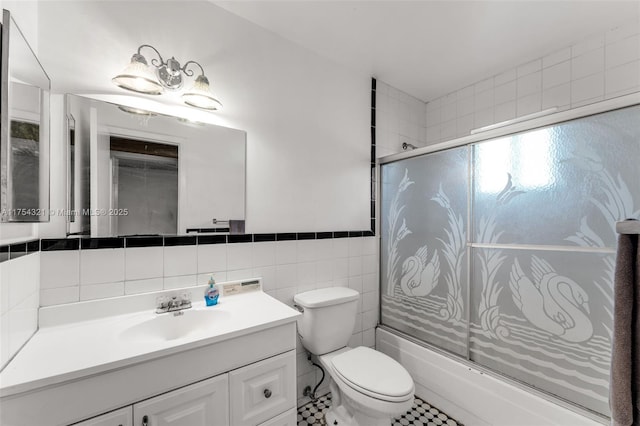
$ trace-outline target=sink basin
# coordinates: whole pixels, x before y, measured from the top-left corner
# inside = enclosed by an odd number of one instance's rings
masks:
[[[218,321],[229,316],[228,312],[223,311],[214,308],[207,310],[183,310],[181,315],[174,315],[174,312],[159,314],[152,318],[143,322],[134,325],[128,328],[121,333],[121,337],[126,340],[145,341],[169,341],[186,337],[200,333],[210,327]]]

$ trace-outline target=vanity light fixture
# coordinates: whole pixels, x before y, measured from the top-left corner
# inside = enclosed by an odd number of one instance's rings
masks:
[[[155,95],[160,95],[166,90],[175,91],[181,89],[184,84],[183,74],[189,77],[194,76],[194,71],[187,68],[191,65],[198,65],[201,74],[196,77],[193,87],[183,93],[181,97],[186,104],[197,108],[208,110],[220,110],[222,105],[211,93],[208,79],[204,73],[203,67],[196,61],[187,61],[183,66],[173,57],[165,61],[157,49],[150,45],[142,44],[132,57],[130,63],[122,72],[112,79],[113,83],[122,88],[139,93]],[[141,52],[142,48],[151,48],[158,57],[151,60],[151,65],[155,68],[154,72]]]

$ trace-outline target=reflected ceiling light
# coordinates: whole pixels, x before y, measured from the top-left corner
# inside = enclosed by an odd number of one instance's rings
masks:
[[[118,105],[118,109],[119,109],[124,112],[131,114],[145,116],[153,117],[158,115],[154,113],[143,109],[122,105]]]
[[[203,68],[197,61],[187,61],[183,66],[173,57],[165,61],[160,53],[152,45],[140,45],[137,51],[131,58],[131,62],[122,72],[112,79],[113,83],[122,88],[144,94],[159,95],[166,90],[175,91],[181,89],[184,84],[183,74],[189,77],[194,76],[194,72],[187,68],[191,65],[196,65],[200,70],[200,75],[196,77],[193,87],[181,95],[182,99],[187,105],[206,110],[219,110],[223,106],[210,92],[209,79],[205,76]],[[151,60],[151,65],[155,68],[155,72],[151,69],[145,57],[141,54],[141,50],[146,47],[153,50],[158,57]]]

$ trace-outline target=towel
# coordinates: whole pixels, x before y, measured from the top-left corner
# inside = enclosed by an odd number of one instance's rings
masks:
[[[611,425],[616,426],[640,425],[640,367],[640,259],[639,236],[635,234],[620,234],[618,241],[614,288],[614,321],[609,403],[611,410]]]

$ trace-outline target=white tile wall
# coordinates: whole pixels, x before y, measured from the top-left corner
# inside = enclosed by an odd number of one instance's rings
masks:
[[[142,247],[140,248],[129,248],[125,250],[125,280],[141,280],[150,278],[163,276],[163,255],[163,247]]]
[[[425,144],[433,144],[468,135],[470,130],[554,107],[564,110],[631,93],[640,91],[640,23],[636,20],[600,34],[596,34],[571,46],[557,50],[543,57],[523,64],[427,103],[425,114]],[[473,111],[469,109],[473,101]],[[470,118],[473,113],[473,124]]]
[[[49,251],[40,253],[41,263],[41,289],[49,289],[73,286],[78,286],[80,282],[80,253],[77,249],[72,251]]]
[[[197,253],[197,248],[194,244],[190,246],[178,246],[164,247],[164,276],[169,277],[187,275],[193,275],[197,274],[197,262],[198,258]]]
[[[125,278],[125,262],[124,249],[120,248],[116,249],[89,249],[80,251],[80,286],[114,282],[122,282]]]
[[[425,115],[427,111],[424,102],[388,85],[377,79],[376,86],[376,156],[381,157],[402,151],[401,144],[406,142],[416,146],[424,146],[426,140]],[[447,107],[442,111],[438,110],[438,114],[449,114],[452,107]],[[455,110],[455,103],[452,108]]]
[[[38,252],[0,263],[0,295],[2,299],[0,303],[0,368],[2,368],[27,341],[37,329],[37,312],[39,304],[40,270],[40,253]]]

